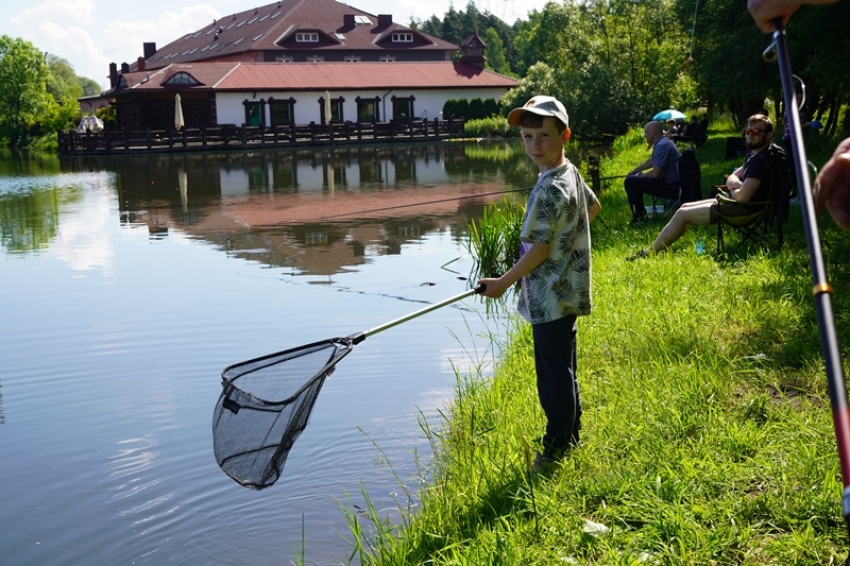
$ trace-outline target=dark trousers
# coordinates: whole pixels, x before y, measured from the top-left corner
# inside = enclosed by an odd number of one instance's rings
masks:
[[[624,184],[633,218],[641,218],[647,214],[643,201],[643,195],[648,194],[667,199],[677,199],[679,196],[679,186],[669,186],[663,179],[655,179],[649,178],[639,175],[630,175],[625,178]]]
[[[532,325],[537,382],[539,399],[547,420],[543,441],[544,453],[547,457],[552,457],[559,451],[575,445],[579,442],[580,420],[582,411],[576,374],[576,315],[571,315],[551,322]]]

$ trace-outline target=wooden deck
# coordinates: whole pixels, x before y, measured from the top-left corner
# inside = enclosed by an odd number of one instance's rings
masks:
[[[317,124],[256,127],[228,125],[164,130],[147,129],[102,131],[98,133],[60,132],[58,142],[60,155],[91,155],[181,152],[231,149],[236,150],[369,142],[416,141],[427,141],[464,137],[464,120],[421,120],[411,119],[382,122],[335,123],[328,125]]]

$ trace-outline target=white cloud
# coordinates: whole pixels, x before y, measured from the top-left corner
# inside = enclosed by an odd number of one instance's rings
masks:
[[[128,9],[124,2],[120,10],[101,9],[94,0],[47,0],[18,11],[9,19],[15,28],[14,35],[30,41],[40,49],[68,60],[79,75],[91,78],[106,88],[109,63],[133,63],[143,52],[143,42],[155,42],[160,48],[186,33],[198,29],[221,14],[206,2],[163,11]]]

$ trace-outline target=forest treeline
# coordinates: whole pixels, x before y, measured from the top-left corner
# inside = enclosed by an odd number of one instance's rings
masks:
[[[764,62],[762,54],[772,39],[757,28],[740,0],[567,0],[549,4],[510,25],[470,1],[463,10],[450,9],[441,18],[435,15],[426,20],[413,20],[410,25],[427,33],[458,44],[474,32],[485,42],[488,68],[520,79],[520,85],[502,98],[502,110],[521,104],[534,94],[547,93],[562,99],[570,112],[571,126],[578,137],[597,138],[625,133],[629,125],[640,124],[659,111],[671,107],[687,110],[728,111],[738,125],[765,106],[774,119],[782,114],[778,65]],[[74,128],[81,114],[76,99],[100,91],[96,81],[76,76],[70,64],[59,56],[44,53],[28,41],[4,36],[0,38],[0,146],[31,146],[36,140],[53,139],[57,131]],[[847,64],[850,59],[850,43],[846,39],[846,22],[850,21],[850,1],[823,6],[804,6],[794,15],[788,27],[789,48],[802,99],[805,93],[803,116],[823,122],[825,136],[850,135],[850,122],[846,108],[848,101]]]
[[[778,66],[764,62],[762,54],[772,39],[757,29],[741,0],[568,0],[549,4],[510,25],[471,2],[462,10],[450,9],[444,16],[410,22],[414,28],[458,44],[474,32],[485,42],[489,69],[520,79],[521,85],[502,98],[504,108],[519,105],[538,92],[554,95],[564,101],[570,113],[572,130],[587,137],[624,134],[629,124],[640,124],[667,107],[729,112],[737,124],[743,124],[750,115],[766,107],[774,119],[781,114],[781,89]],[[850,1],[823,6],[801,8],[790,21],[787,32],[794,72],[805,85],[805,116],[823,122],[825,135],[850,134],[850,124],[845,107],[848,103],[847,64],[850,60],[850,43],[846,39],[846,22],[850,21]]]

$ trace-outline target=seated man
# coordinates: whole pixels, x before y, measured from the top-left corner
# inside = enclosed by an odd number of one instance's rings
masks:
[[[680,141],[689,141],[693,140],[697,127],[699,123],[696,115],[692,115],[689,123],[685,126],[683,131],[679,137]]]
[[[632,225],[646,220],[647,213],[643,201],[644,193],[667,199],[676,199],[679,195],[679,178],[677,166],[680,153],[674,142],[665,137],[661,124],[655,120],[645,124],[644,136],[649,146],[653,148],[650,158],[630,171],[627,175],[624,184],[632,214]]]
[[[766,202],[770,200],[770,183],[771,173],[766,159],[758,155],[769,147],[773,137],[773,124],[766,115],[757,114],[748,118],[748,126],[745,130],[748,152],[744,164],[733,172],[726,180],[728,196],[736,202],[719,204],[716,198],[702,200],[684,204],[679,208],[648,250],[641,250],[627,259],[632,260],[647,256],[649,251],[659,253],[664,251],[682,236],[690,225],[707,225],[716,223],[715,213],[718,206],[722,206],[723,214],[730,216],[750,214],[753,210],[735,203],[758,202]]]

